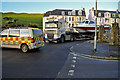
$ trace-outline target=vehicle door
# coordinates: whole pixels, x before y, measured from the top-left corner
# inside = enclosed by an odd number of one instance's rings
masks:
[[[44,41],[43,40],[43,34],[41,30],[39,29],[32,29],[33,33],[33,35],[35,46],[38,46],[43,45]]]
[[[13,48],[19,48],[19,40],[20,34],[20,30],[9,30],[8,41],[8,46],[11,46]]]

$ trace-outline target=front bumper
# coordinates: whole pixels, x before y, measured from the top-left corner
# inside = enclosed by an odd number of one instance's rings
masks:
[[[44,42],[40,43],[32,43],[28,44],[29,49],[32,50],[30,49],[40,48],[44,46]]]
[[[60,40],[60,38],[56,38],[52,39],[45,38],[45,40],[52,41],[56,41]]]

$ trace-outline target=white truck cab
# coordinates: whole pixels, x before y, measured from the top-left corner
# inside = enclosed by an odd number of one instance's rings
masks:
[[[52,20],[47,22],[45,22],[45,26],[43,26],[44,31],[43,29],[45,36],[45,41],[47,42],[51,41],[57,43],[59,41],[63,42],[62,43],[66,41],[64,40],[69,40],[73,41],[74,39],[74,37],[72,33],[73,33],[73,29],[71,27],[70,29],[68,25],[67,27],[67,24],[64,19],[60,19],[56,20]]]

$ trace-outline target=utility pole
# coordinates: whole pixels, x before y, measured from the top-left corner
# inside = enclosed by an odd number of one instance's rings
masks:
[[[94,52],[98,51],[97,50],[97,0],[96,1],[96,5],[95,18],[95,31],[94,44]]]

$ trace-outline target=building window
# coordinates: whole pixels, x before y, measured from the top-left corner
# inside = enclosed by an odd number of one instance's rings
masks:
[[[105,14],[105,17],[107,17],[107,14]]]
[[[71,12],[69,10],[68,15],[71,15]]]
[[[69,17],[69,21],[71,21],[71,17]]]
[[[98,15],[100,18],[101,14],[101,13],[99,13]]]
[[[100,17],[100,21],[101,23],[101,19]]]
[[[69,18],[65,17],[65,21],[68,21],[68,19]]]
[[[79,21],[81,21],[81,17],[79,17]]]
[[[60,13],[63,15],[65,15],[65,12],[63,11]]]
[[[77,21],[80,21],[79,17],[78,16]]]
[[[69,24],[69,27],[71,27],[71,24]]]
[[[72,15],[76,15],[75,12],[75,10],[73,10],[72,13]]]
[[[115,19],[113,19],[113,22],[115,22]]]
[[[82,11],[80,11],[79,10],[78,15],[81,15],[82,17]]]
[[[108,22],[109,24],[110,20],[107,18],[105,18],[105,22],[107,23]]]
[[[72,27],[74,27],[74,24],[72,24]]]
[[[74,17],[72,17],[72,21],[74,21]]]
[[[112,16],[115,17],[115,13],[113,13]]]

